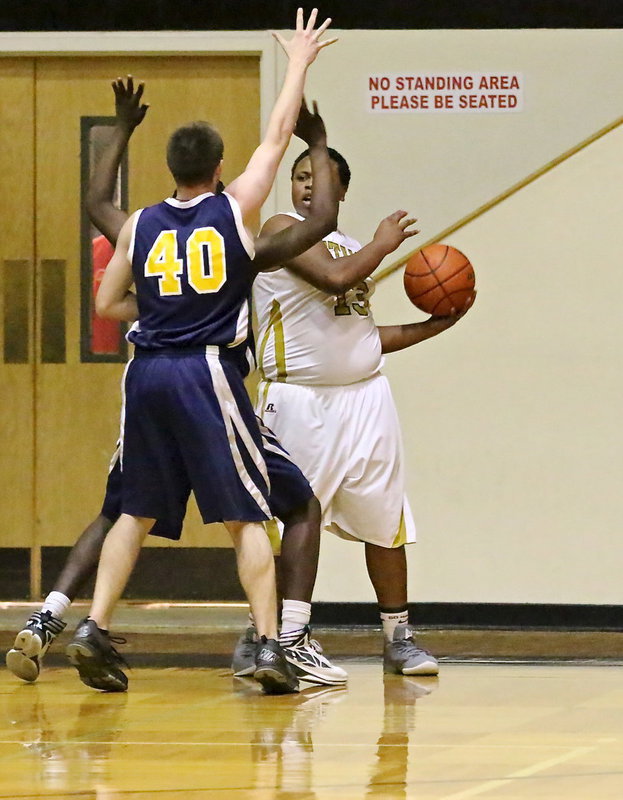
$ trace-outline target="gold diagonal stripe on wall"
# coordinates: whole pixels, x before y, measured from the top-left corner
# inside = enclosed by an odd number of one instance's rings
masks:
[[[540,168],[489,201],[432,237],[420,246],[374,275],[374,281],[379,282],[390,276],[399,269],[416,253],[428,245],[441,241],[445,238],[484,214],[502,202],[593,143],[623,124],[623,117],[619,117],[614,121],[596,132],[589,137]]]

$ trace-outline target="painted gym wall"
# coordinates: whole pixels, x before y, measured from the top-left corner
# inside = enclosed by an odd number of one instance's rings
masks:
[[[387,358],[385,370],[391,381],[403,426],[408,472],[408,490],[418,526],[419,543],[409,549],[411,601],[623,604],[619,565],[623,562],[620,409],[623,381],[619,364],[622,230],[623,206],[623,131],[615,129],[444,240],[467,252],[475,265],[479,295],[474,309],[455,327],[435,339]],[[308,98],[318,98],[332,144],[348,158],[354,175],[341,218],[343,229],[366,242],[382,216],[401,206],[419,216],[422,244],[617,119],[623,112],[623,31],[487,31],[340,31],[340,42],[321,56],[310,72]],[[371,113],[367,110],[368,76],[417,73],[443,74],[463,72],[522,73],[525,108],[516,113]],[[366,575],[362,548],[325,534],[315,598],[324,601],[371,601],[374,597]],[[425,318],[404,299],[401,270],[379,285],[373,304],[378,324],[388,324]],[[289,184],[285,169],[275,191],[274,208],[289,206]],[[408,253],[414,245],[405,245],[388,262]],[[285,159],[288,164],[301,146],[294,144]]]

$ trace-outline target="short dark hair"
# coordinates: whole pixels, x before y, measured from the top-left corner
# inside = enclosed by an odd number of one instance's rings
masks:
[[[340,181],[345,189],[348,188],[351,177],[351,172],[348,164],[345,158],[337,151],[329,146],[328,152],[331,159],[337,164]],[[291,173],[291,179],[294,175],[295,169],[299,162],[309,155],[309,149],[305,149],[295,160],[292,166]]]
[[[185,186],[193,186],[211,180],[216,169],[223,157],[223,141],[217,130],[207,122],[197,121],[183,126],[174,131],[168,142],[166,154],[167,164],[177,184]]]

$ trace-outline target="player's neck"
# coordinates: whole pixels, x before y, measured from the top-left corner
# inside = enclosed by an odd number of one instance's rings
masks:
[[[191,187],[178,185],[176,188],[175,196],[177,200],[184,201],[191,200],[200,195],[208,193],[215,193],[216,191],[217,181],[212,181],[200,184]]]

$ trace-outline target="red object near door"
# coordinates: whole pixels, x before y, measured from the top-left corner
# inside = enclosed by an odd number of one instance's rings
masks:
[[[115,320],[103,319],[96,315],[93,304],[91,316],[91,353],[96,354],[119,354],[122,334],[119,322]],[[114,248],[104,236],[101,235],[92,240],[93,293],[93,301],[94,301],[106,268],[114,252]]]

